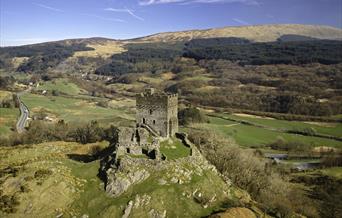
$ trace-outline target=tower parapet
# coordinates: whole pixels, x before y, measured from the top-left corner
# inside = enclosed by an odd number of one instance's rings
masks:
[[[147,125],[161,136],[167,138],[175,135],[176,132],[178,132],[178,94],[172,94],[161,92],[156,92],[153,88],[147,89],[143,92],[136,95],[136,110],[137,108],[136,117],[136,122],[138,126]]]

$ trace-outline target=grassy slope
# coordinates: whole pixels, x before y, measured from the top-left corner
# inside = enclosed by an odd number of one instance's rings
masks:
[[[60,92],[60,93],[64,93],[70,95],[76,95],[82,93],[80,92],[84,92],[84,90],[80,89],[77,85],[68,81],[68,79],[64,79],[63,78],[59,79],[56,79],[52,81],[41,82],[43,83],[37,88],[35,89],[40,90],[45,90],[49,91],[56,90]]]
[[[321,172],[325,175],[326,175],[338,178],[338,179],[342,179],[342,167],[333,167],[331,168],[323,169],[319,170],[317,170]]]
[[[15,127],[16,122],[20,113],[18,108],[0,108],[0,132],[1,136],[7,136],[12,132],[11,128]],[[4,99],[12,98],[12,92],[4,91],[1,90],[0,93],[0,101],[2,101]]]
[[[148,41],[165,41],[186,40],[196,38],[205,38],[228,37],[232,37],[245,38],[254,41],[263,42],[272,41],[276,41],[281,35],[285,35],[292,34],[299,35],[308,36],[316,38],[328,38],[332,37],[339,38],[341,37],[341,30],[335,28],[324,26],[303,25],[293,24],[283,24],[281,25],[257,25],[253,26],[231,27],[216,28],[204,30],[181,31],[179,32],[168,32],[156,34],[137,39],[139,40]]]
[[[85,51],[79,51],[74,53],[73,58],[76,57],[98,57],[109,58],[111,55],[124,52],[125,51],[126,51],[123,46],[122,43],[114,41],[107,41],[103,43],[91,43],[87,44],[87,47],[90,47],[94,49],[95,50]]]
[[[47,110],[51,113],[55,115],[60,119],[63,119],[68,122],[76,122],[74,123],[86,122],[92,120],[97,120],[103,123],[109,123],[124,119],[129,120],[133,120],[133,114],[126,114],[123,109],[119,109],[107,108],[96,106],[94,102],[91,102],[83,100],[58,96],[46,96],[31,94],[27,94],[22,97],[22,99],[32,112],[36,112],[43,108]]]
[[[19,110],[16,108],[0,108],[0,134],[5,136],[9,135],[12,131],[11,128],[15,127],[15,125],[19,115]]]
[[[56,142],[50,142],[37,145],[6,148],[0,148],[0,170],[10,166],[19,170],[15,175],[5,174],[0,174],[0,195],[16,196],[20,204],[16,206],[15,214],[5,214],[0,211],[0,217],[16,217],[20,216],[31,217],[54,217],[62,213],[65,217],[88,215],[92,217],[121,217],[128,201],[135,199],[136,195],[142,196],[146,194],[152,197],[149,204],[143,207],[135,208],[132,215],[139,217],[145,217],[152,208],[159,211],[167,210],[168,217],[198,217],[208,215],[214,210],[220,209],[223,204],[229,204],[235,202],[246,194],[233,187],[227,188],[222,179],[211,171],[205,170],[202,177],[194,175],[190,183],[181,184],[159,185],[158,180],[164,175],[168,175],[167,171],[153,174],[145,181],[132,187],[128,191],[118,198],[111,198],[104,193],[102,181],[97,176],[100,161],[86,163],[75,161],[69,158],[66,154],[85,155],[97,144],[104,147],[106,143],[99,143],[87,145],[81,145],[76,143]],[[200,190],[202,194],[211,197],[216,195],[216,199],[208,208],[204,208],[194,201],[192,197],[188,198],[183,193],[191,195],[196,190]],[[51,175],[36,178],[35,173],[39,170],[51,170]],[[191,169],[187,164],[182,167]],[[226,194],[222,193],[225,189]]]
[[[171,140],[166,140],[162,142],[161,141],[160,147],[161,145],[160,149],[161,153],[165,155],[166,156],[168,160],[172,160],[183,157],[186,157],[190,155],[190,148],[186,147],[179,139],[173,138],[171,142]]]
[[[224,115],[225,117],[232,118],[238,120],[242,120],[261,125],[274,128],[288,130],[302,130],[306,128],[313,128],[317,133],[335,136],[342,137],[342,124],[340,123],[318,123],[320,122],[313,123],[309,123],[297,121],[287,121],[283,120],[269,119],[254,117],[245,117],[234,115]]]
[[[213,130],[215,130],[235,139],[237,143],[243,146],[249,147],[254,146],[261,146],[275,141],[279,136],[283,138],[288,141],[299,141],[305,143],[311,144],[315,146],[321,146],[342,147],[342,142],[326,139],[315,137],[306,136],[298,135],[293,134],[281,133],[252,126],[244,125],[218,118],[210,117],[210,123],[206,124],[199,124]]]
[[[86,187],[94,182],[100,183],[99,179],[95,176],[99,165],[98,161],[87,164],[77,162],[68,158],[67,154],[86,154],[92,145],[82,145],[75,143],[53,142],[30,146],[22,146],[11,148],[0,148],[1,159],[0,164],[0,170],[10,166],[19,170],[15,176],[7,175],[3,175],[0,181],[0,188],[7,196],[16,195],[20,203],[16,208],[17,214],[8,214],[5,216],[12,217],[24,216],[27,217],[50,217],[55,216],[61,213],[66,213],[70,216],[74,214],[81,215],[83,214],[77,214],[78,208],[69,207],[74,201],[80,198]],[[35,172],[42,169],[51,170],[52,174],[45,177],[39,178],[35,178]],[[93,194],[99,195],[103,192],[103,188],[98,185],[91,190],[97,192]],[[26,187],[26,192],[21,191],[22,186]],[[100,144],[100,146],[106,146],[104,143]],[[0,212],[0,217],[5,215]],[[77,169],[77,173],[75,173],[74,169]]]
[[[12,92],[0,90],[0,101],[2,101],[4,99],[12,98]]]

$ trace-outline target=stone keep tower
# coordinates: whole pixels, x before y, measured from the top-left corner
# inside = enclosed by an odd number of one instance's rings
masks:
[[[136,116],[136,120],[137,126],[144,126],[151,129],[153,132],[162,137],[166,137],[167,138],[175,135],[176,132],[178,132],[178,94],[156,93],[154,89],[150,88],[152,89],[147,89],[142,93],[136,95],[136,110],[137,108]]]

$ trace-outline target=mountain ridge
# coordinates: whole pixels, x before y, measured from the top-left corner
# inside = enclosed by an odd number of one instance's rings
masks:
[[[134,41],[176,41],[185,40],[187,41],[196,38],[209,38],[230,37],[245,38],[257,42],[266,42],[275,41],[283,35],[293,34],[295,35],[308,36],[320,39],[327,39],[342,40],[342,29],[337,28],[329,26],[321,25],[313,25],[291,24],[266,24],[264,25],[238,26],[234,27],[230,27],[212,28],[200,30],[192,30],[182,31],[168,32],[158,33],[150,35],[143,37],[132,39]]]
[[[161,32],[140,37],[125,39],[113,39],[106,37],[75,38],[56,40],[45,42],[16,46],[4,46],[0,48],[27,46],[38,45],[48,43],[70,43],[74,42],[79,43],[87,43],[85,44],[100,42],[98,43],[103,43],[107,41],[126,43],[143,42],[155,42],[190,41],[191,39],[206,38],[220,38],[229,37],[244,38],[256,42],[268,42],[275,41],[283,35],[295,35],[311,37],[319,39],[338,40],[342,40],[342,29],[330,26],[322,25],[287,24],[264,24],[262,25],[238,26],[231,26],[203,29],[199,29],[176,31]]]

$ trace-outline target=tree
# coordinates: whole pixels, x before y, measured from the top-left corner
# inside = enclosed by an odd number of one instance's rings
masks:
[[[97,121],[92,121],[86,125],[85,126],[76,128],[72,135],[73,135],[74,140],[83,144],[89,143],[93,143],[102,139],[104,135],[104,131],[99,125]]]
[[[208,120],[205,115],[199,109],[192,107],[190,108],[186,108],[178,112],[179,123],[182,125],[187,125],[191,123],[199,123],[208,122]]]

